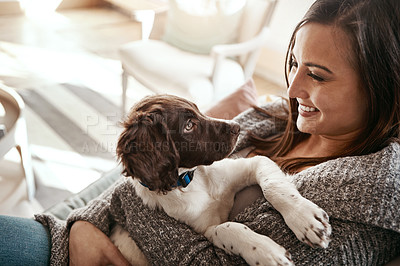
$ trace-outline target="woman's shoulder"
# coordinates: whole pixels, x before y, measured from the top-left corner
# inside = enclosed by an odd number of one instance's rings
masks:
[[[354,171],[362,172],[365,170],[371,171],[373,169],[377,171],[391,171],[395,174],[400,174],[400,142],[392,142],[382,149],[376,152],[365,155],[353,156],[348,156],[336,158],[317,165],[309,168],[306,170],[299,173],[300,174],[311,172],[335,172],[339,171],[340,172],[344,171],[348,172],[349,170]]]
[[[386,152],[390,154],[393,154],[394,157],[399,158],[400,156],[400,141],[393,141],[386,147],[381,151]]]
[[[400,179],[400,142],[392,142],[386,147],[380,151],[376,153],[370,155],[371,158],[374,158],[379,159],[383,161],[386,161],[386,163],[396,174],[397,172],[397,177],[399,177]]]
[[[387,170],[393,171],[395,173],[400,174],[400,143],[395,141],[387,146],[377,152],[365,155],[356,156],[352,156],[342,157],[334,160],[328,161],[321,165],[328,167],[332,166],[336,167],[338,164],[344,166],[351,165],[355,164],[359,170],[366,168],[366,169]]]

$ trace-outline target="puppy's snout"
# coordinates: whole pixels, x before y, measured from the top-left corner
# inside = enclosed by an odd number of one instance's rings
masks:
[[[232,124],[231,125],[230,132],[232,135],[236,135],[239,134],[240,130],[240,125],[238,123],[234,123]]]

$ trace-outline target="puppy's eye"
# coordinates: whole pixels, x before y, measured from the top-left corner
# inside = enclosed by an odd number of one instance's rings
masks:
[[[194,129],[194,125],[195,125],[192,120],[189,119],[186,123],[184,130],[186,132],[190,132]]]

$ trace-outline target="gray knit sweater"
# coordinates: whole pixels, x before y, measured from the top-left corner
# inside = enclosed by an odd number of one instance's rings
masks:
[[[328,213],[332,227],[332,241],[327,249],[313,249],[300,242],[285,224],[281,215],[264,199],[260,198],[237,216],[234,221],[244,223],[257,232],[267,235],[289,251],[296,265],[382,265],[400,254],[400,144],[392,143],[381,151],[366,156],[346,157],[333,160],[314,166],[295,175],[293,179],[301,194],[321,207]],[[110,228],[117,223],[127,229],[150,262],[154,265],[239,265],[245,263],[240,257],[228,254],[212,245],[205,237],[193,231],[190,227],[171,218],[162,211],[148,209],[136,195],[131,183],[121,178],[110,188],[84,208],[73,211],[66,222],[47,215],[36,215],[36,219],[48,227],[50,231],[52,244],[51,253],[51,265],[68,265],[68,235],[70,227],[75,220],[85,220],[91,222],[106,234],[110,233]],[[283,124],[277,120],[251,110],[239,115],[236,119],[242,125],[242,132],[238,149],[248,146],[246,130],[250,130],[259,135],[264,136],[274,134],[282,130]],[[276,112],[282,112],[277,104],[264,106]]]

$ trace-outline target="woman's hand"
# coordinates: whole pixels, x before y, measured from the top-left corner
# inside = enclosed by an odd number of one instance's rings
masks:
[[[118,249],[102,231],[89,222],[81,221],[76,221],[71,228],[69,238],[69,264],[74,266],[78,265],[130,265],[128,261],[126,260]]]

